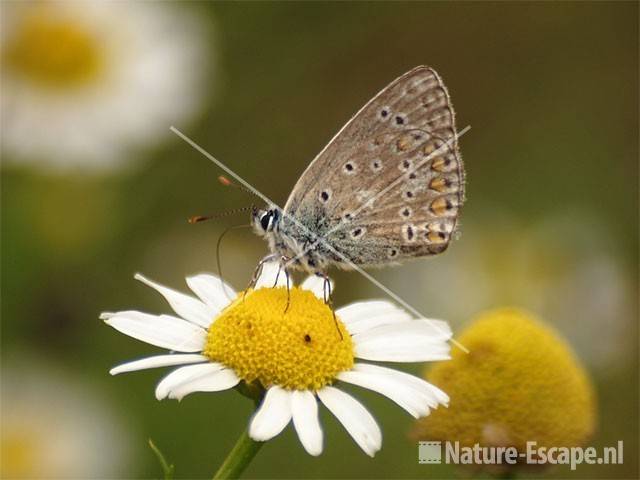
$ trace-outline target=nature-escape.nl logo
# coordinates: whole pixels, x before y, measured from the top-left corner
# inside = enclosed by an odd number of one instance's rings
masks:
[[[526,442],[526,451],[519,451],[514,447],[481,446],[476,443],[473,447],[461,446],[459,442],[419,441],[419,464],[436,464],[485,465],[514,465],[518,463],[524,463],[532,465],[540,464],[563,465],[570,465],[571,470],[575,470],[577,465],[583,464],[623,464],[623,441],[618,441],[616,446],[604,447],[600,452],[594,447],[548,447],[538,446],[537,442],[531,441]]]

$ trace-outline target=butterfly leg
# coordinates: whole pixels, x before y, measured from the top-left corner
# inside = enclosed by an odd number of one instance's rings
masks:
[[[344,338],[342,332],[339,327],[338,322],[333,305],[332,293],[331,284],[330,280],[327,274],[323,272],[316,272],[316,276],[317,275],[324,279],[323,288],[323,295],[325,304],[327,304],[331,310],[336,328],[340,336],[341,342]]]
[[[278,270],[278,271],[275,278],[274,283],[271,288],[275,288],[277,286],[280,274],[281,274],[283,267],[282,268],[282,263],[279,263]]]
[[[245,297],[247,292],[247,291],[254,288],[263,270],[264,264],[274,260],[278,256],[275,254],[270,254],[261,259],[256,267],[248,284],[243,293],[243,301]],[[277,277],[276,280],[277,283]]]
[[[286,314],[289,308],[291,299],[290,290],[290,276],[289,272],[285,269],[286,282],[287,294],[287,301],[286,306],[284,312]]]
[[[290,257],[282,256],[280,260],[281,260],[280,267],[278,272],[278,276],[276,278],[276,285],[277,283],[277,279],[280,273],[280,270],[284,270],[286,280],[287,296],[287,301],[285,309],[283,314],[286,314],[289,308],[290,304],[290,274],[286,267],[287,263],[292,259],[288,258]]]

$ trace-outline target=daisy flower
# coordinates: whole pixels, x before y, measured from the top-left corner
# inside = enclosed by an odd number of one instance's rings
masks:
[[[3,122],[3,148],[7,161],[37,164],[50,170],[67,170],[80,167],[84,170],[107,170],[126,163],[127,153],[168,136],[170,124],[188,122],[199,110],[203,98],[205,78],[213,55],[207,46],[210,42],[207,26],[195,12],[163,2],[129,2],[65,1],[61,2],[8,2],[3,4],[0,40],[0,57],[2,88],[0,111]]]
[[[379,300],[354,303],[336,310],[335,317],[323,300],[324,279],[313,276],[287,291],[283,274],[278,275],[278,264],[266,264],[253,290],[238,294],[217,277],[205,274],[187,278],[187,284],[197,297],[186,295],[153,282],[140,275],[135,278],[160,292],[179,316],[155,315],[134,311],[103,313],[100,318],[120,332],[153,345],[177,352],[140,359],[118,366],[111,370],[112,375],[149,368],[181,365],[160,381],[155,391],[158,401],[166,398],[181,399],[194,392],[212,392],[233,388],[241,382],[262,387],[266,391],[259,407],[250,422],[249,436],[256,441],[266,441],[277,436],[291,421],[305,450],[312,455],[319,455],[323,448],[323,435],[318,416],[318,401],[331,411],[365,453],[372,456],[381,448],[382,433],[374,418],[360,402],[339,388],[341,383],[349,383],[375,391],[389,398],[416,418],[425,416],[440,404],[447,405],[448,395],[425,380],[397,370],[360,361],[424,362],[448,359],[451,331],[444,321],[415,319],[391,303]]]

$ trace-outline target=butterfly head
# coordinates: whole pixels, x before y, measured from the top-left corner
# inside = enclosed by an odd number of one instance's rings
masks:
[[[274,207],[266,209],[259,209],[254,207],[252,211],[252,224],[258,235],[264,236],[273,231],[277,226],[282,216],[280,210]]]

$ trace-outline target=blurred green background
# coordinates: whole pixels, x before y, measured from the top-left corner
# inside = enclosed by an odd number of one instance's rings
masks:
[[[563,333],[593,378],[599,401],[599,423],[593,446],[606,446],[625,441],[625,465],[582,465],[574,472],[563,466],[539,475],[557,478],[638,478],[638,6],[637,2],[542,3],[412,3],[181,3],[171,5],[192,15],[204,26],[204,63],[161,73],[181,77],[200,69],[207,74],[197,93],[198,105],[191,117],[171,117],[132,154],[119,155],[119,168],[92,171],[79,163],[72,168],[50,169],[45,155],[36,162],[23,162],[5,140],[14,118],[11,110],[3,108],[2,225],[2,314],[3,424],[11,421],[7,379],[51,385],[39,394],[39,409],[48,410],[51,396],[74,391],[79,404],[103,405],[108,419],[79,407],[68,413],[86,417],[84,427],[95,430],[104,465],[94,470],[99,476],[160,477],[160,470],[146,442],[151,437],[175,465],[178,478],[210,477],[247,424],[252,404],[236,393],[196,394],[179,402],[154,400],[153,389],[163,374],[158,369],[110,378],[109,367],[159,350],[118,334],[97,319],[100,311],[132,309],[159,313],[169,311],[161,298],[132,279],[137,271],[184,291],[183,276],[216,269],[215,243],[226,226],[248,222],[246,212],[195,226],[186,223],[189,216],[249,206],[255,200],[243,192],[221,186],[215,179],[221,173],[211,162],[167,130],[174,125],[282,205],[306,165],[351,115],[391,80],[420,63],[435,67],[448,85],[460,127],[473,127],[460,141],[466,166],[468,199],[462,215],[462,237],[439,257],[372,273],[426,315],[449,320],[456,332],[473,314],[490,307],[513,305],[531,309]],[[331,415],[322,411],[326,451],[317,459],[305,454],[291,428],[265,446],[245,474],[250,478],[428,478],[466,476],[448,467],[417,464],[417,445],[406,437],[413,420],[388,400],[361,389],[353,389],[380,423],[384,436],[383,449],[373,460],[363,454]],[[244,286],[267,246],[248,230],[234,230],[222,245],[223,275],[238,288]],[[385,295],[356,273],[336,273],[336,304]]]

